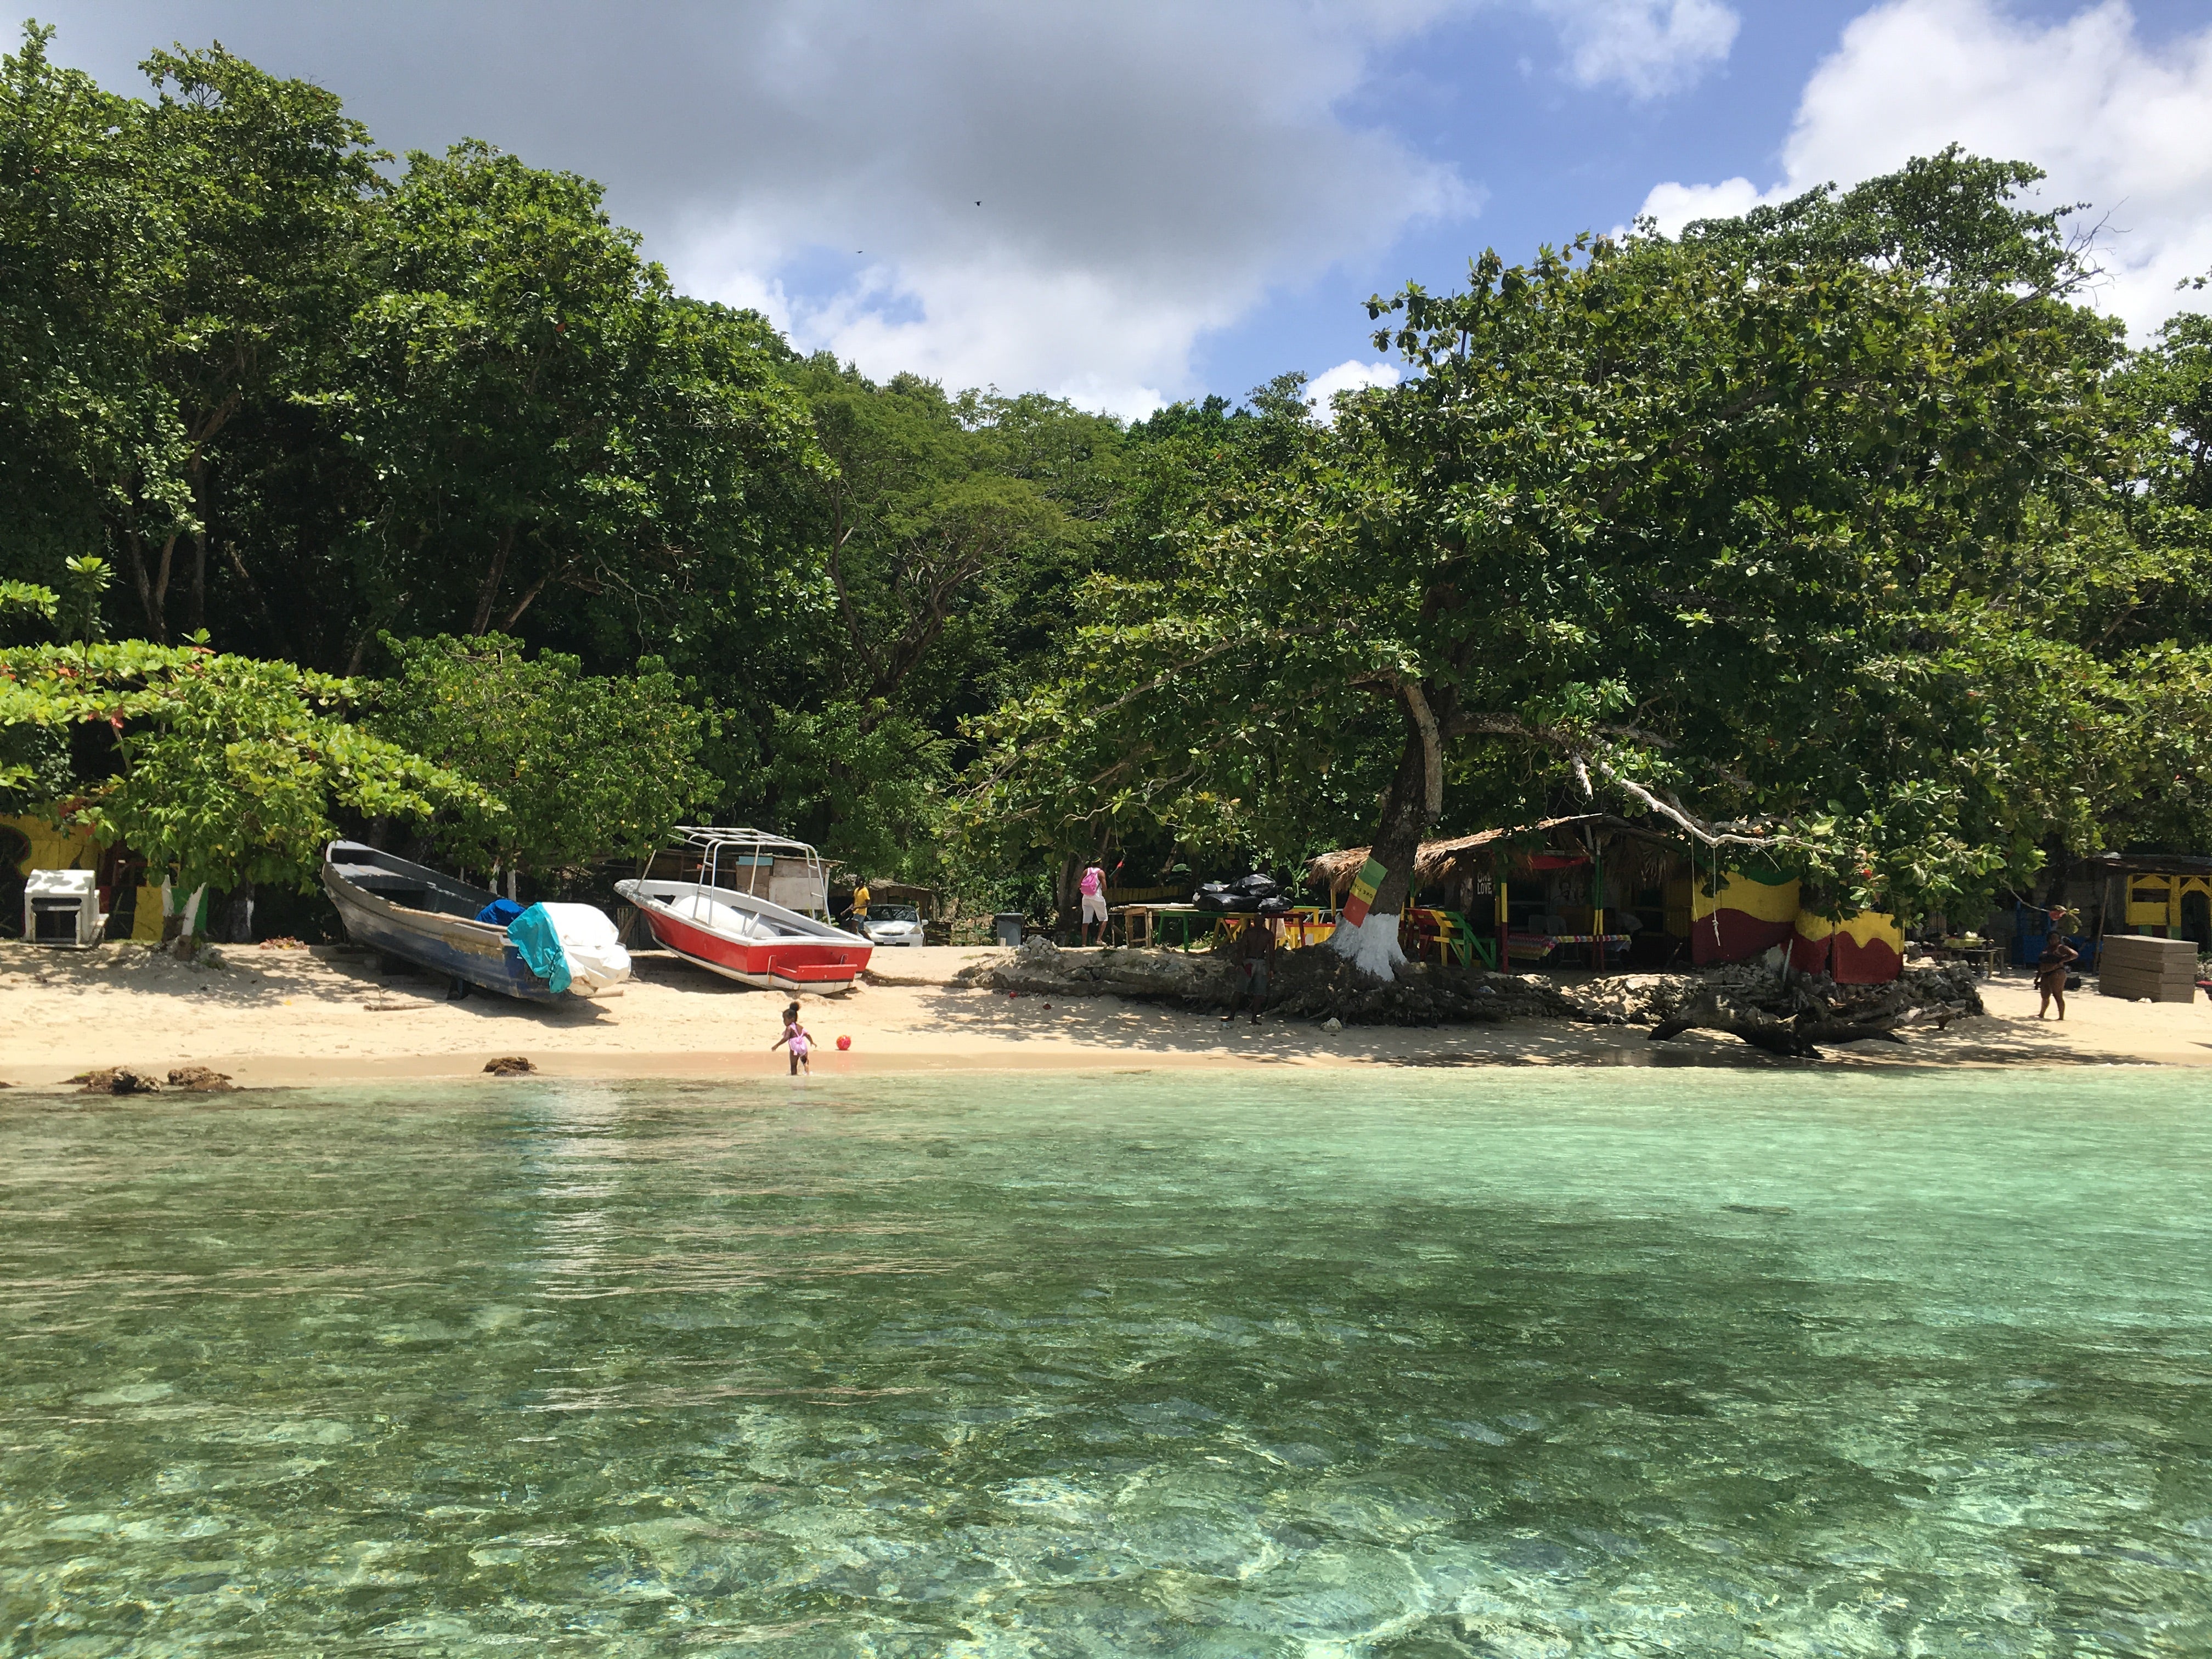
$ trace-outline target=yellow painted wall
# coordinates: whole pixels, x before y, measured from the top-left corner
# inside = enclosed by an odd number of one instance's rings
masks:
[[[1795,879],[1778,884],[1766,884],[1732,872],[1724,874],[1717,891],[1710,896],[1702,890],[1703,883],[1690,883],[1692,918],[1693,924],[1723,909],[1733,910],[1760,921],[1778,923],[1791,921],[1799,914],[1800,883]]]
[[[2129,927],[2157,927],[2172,931],[2180,927],[2182,899],[2190,893],[2203,893],[2212,898],[2212,878],[2141,874],[2128,877],[2125,912]]]
[[[19,873],[27,876],[35,869],[95,868],[100,853],[88,830],[60,830],[41,817],[28,816],[0,816],[0,826],[16,831],[29,842],[29,854],[17,864]]]
[[[0,815],[0,825],[22,835],[29,843],[29,854],[19,862],[19,873],[27,876],[33,870],[47,869],[97,868],[101,851],[87,829],[61,830],[39,817]],[[164,933],[161,886],[141,884],[138,888],[131,939],[159,944]],[[118,896],[110,895],[111,907]]]

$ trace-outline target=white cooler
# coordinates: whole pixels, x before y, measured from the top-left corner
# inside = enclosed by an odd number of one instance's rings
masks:
[[[24,891],[23,939],[27,943],[77,948],[88,948],[100,943],[106,918],[100,914],[94,871],[74,870],[35,870],[28,875]]]

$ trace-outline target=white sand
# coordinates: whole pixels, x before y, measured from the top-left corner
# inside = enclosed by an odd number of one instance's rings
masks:
[[[79,952],[0,943],[0,1082],[47,1089],[93,1067],[208,1066],[246,1085],[479,1075],[489,1058],[518,1054],[555,1076],[769,1076],[785,1071],[783,1054],[771,1052],[785,997],[726,981],[660,952],[643,953],[623,996],[602,1003],[527,1004],[478,992],[461,1003],[443,1002],[441,981],[378,975],[370,957],[349,951],[219,947],[225,968],[183,964],[132,945]],[[1389,1064],[1616,1064],[1664,1057],[1776,1064],[1731,1039],[1703,1033],[1655,1046],[1642,1029],[1532,1020],[1421,1030],[1352,1027],[1334,1035],[1301,1023],[1222,1024],[1217,1015],[1108,998],[1071,1001],[1000,994],[955,983],[960,969],[996,959],[994,951],[953,948],[878,951],[870,981],[844,997],[803,1000],[819,1074],[916,1070]],[[2212,1064],[2212,1006],[2136,1005],[2087,993],[2069,997],[2069,1023],[2037,1024],[2031,982],[2017,973],[1989,982],[1990,1018],[1958,1022],[1949,1031],[1832,1051],[1837,1065],[2080,1063]]]

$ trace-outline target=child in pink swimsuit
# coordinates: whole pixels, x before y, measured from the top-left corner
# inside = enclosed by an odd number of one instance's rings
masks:
[[[788,1045],[790,1063],[788,1074],[797,1076],[804,1068],[811,1077],[810,1053],[811,1036],[799,1021],[799,1006],[793,1002],[786,1011],[784,1033],[771,1047],[771,1050]]]

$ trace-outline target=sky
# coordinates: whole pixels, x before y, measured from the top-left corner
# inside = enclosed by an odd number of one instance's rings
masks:
[[[136,64],[155,46],[217,40],[271,71],[326,85],[392,150],[441,149],[466,136],[604,183],[608,209],[690,294],[763,310],[802,349],[830,349],[877,378],[911,369],[957,388],[1042,389],[1127,417],[1209,392],[1231,397],[1293,368],[1325,392],[1396,375],[1371,343],[1364,300],[1413,281],[1449,290],[1486,247],[1510,258],[1649,213],[1664,227],[1884,171],[1951,142],[2044,167],[2050,204],[2087,203],[2104,275],[2094,298],[2142,340],[2189,296],[2176,283],[2212,270],[2212,0],[1219,0],[1060,4],[1049,0],[46,0],[56,56],[118,90],[144,90]]]

